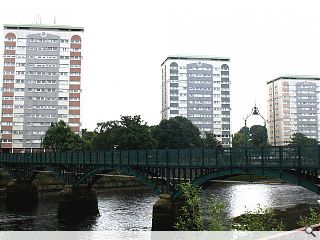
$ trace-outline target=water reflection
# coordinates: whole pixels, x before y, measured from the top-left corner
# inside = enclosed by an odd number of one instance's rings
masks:
[[[58,218],[58,230],[61,231],[91,231],[94,225],[95,226],[97,223],[97,219],[101,216],[97,215],[99,216],[88,216],[80,217],[74,218],[76,217],[70,217]]]
[[[231,208],[229,212],[230,217],[231,216],[237,216],[241,214],[247,210],[251,211],[257,209],[258,204],[262,207],[271,207],[270,201],[271,193],[270,195],[271,189],[266,185],[257,186],[253,184],[251,185],[230,186],[230,204]]]
[[[320,196],[299,186],[285,185],[250,184],[246,183],[218,183],[213,185],[204,192],[202,197],[204,206],[207,206],[212,198],[217,198],[225,204],[227,212],[227,217],[231,218],[243,214],[246,210],[256,210],[259,205],[264,208],[287,208],[302,203],[316,204]]]
[[[98,200],[99,204],[99,208],[101,215],[96,224],[93,228],[93,230],[130,230],[134,231],[139,230],[150,230],[152,223],[152,208],[158,197],[153,193],[148,190],[136,190],[132,191],[107,192],[103,194],[99,195]]]
[[[150,230],[152,223],[152,207],[158,198],[155,194],[148,190],[136,190],[131,190],[111,191],[98,195],[98,201],[100,216],[82,219],[58,219],[57,214],[57,200],[49,198],[40,200],[38,208],[28,211],[12,211],[6,208],[4,203],[0,203],[0,230],[27,230],[31,231],[44,230],[50,231],[61,230],[105,231],[110,230],[123,231],[127,230],[136,231]],[[249,210],[255,210],[258,203],[263,207],[286,207],[295,205],[301,203],[317,203],[319,196],[301,187],[286,185],[274,185],[235,183],[217,183],[205,190],[202,196],[202,209],[207,208],[208,204],[213,197],[217,198],[225,203],[227,212],[227,217],[234,217],[245,212],[245,206]]]
[[[34,222],[38,213],[38,205],[30,206],[32,207],[16,209],[8,207],[4,204],[0,204],[0,212],[6,212],[6,218],[0,218],[0,223],[1,229],[6,230],[11,230],[18,231],[32,229],[34,226]]]

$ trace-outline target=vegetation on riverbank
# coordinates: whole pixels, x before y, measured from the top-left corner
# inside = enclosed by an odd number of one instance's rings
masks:
[[[299,204],[297,206],[283,210],[271,209],[264,209],[258,206],[257,210],[253,211],[249,211],[233,219],[232,220],[234,226],[241,225],[238,230],[264,230],[266,231],[279,230],[287,231],[320,223],[320,210],[319,206],[315,205],[305,204]],[[245,224],[248,227],[244,227]],[[267,228],[264,226],[270,226]]]
[[[193,185],[189,182],[181,184],[181,187],[185,201],[181,208],[181,215],[177,220],[175,227],[178,230],[190,231],[195,230],[194,227],[196,225],[198,230],[220,231],[231,230],[254,231],[287,231],[320,223],[320,207],[317,205],[301,204],[294,207],[283,210],[271,209],[267,209],[263,208],[258,205],[256,210],[252,211],[247,210],[245,213],[232,219],[226,219],[225,207],[223,203],[216,199],[212,200],[209,208],[205,209],[200,215],[195,209],[200,209],[200,195],[202,191],[201,188]],[[204,225],[203,216],[206,216],[208,223]],[[189,210],[193,208],[193,212]]]

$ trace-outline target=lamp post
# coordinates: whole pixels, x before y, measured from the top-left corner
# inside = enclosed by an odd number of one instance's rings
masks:
[[[245,118],[245,147],[247,147],[248,143],[248,135],[247,120],[250,116],[255,115],[259,116],[263,119],[264,123],[264,127],[266,127],[266,121],[264,117],[260,114],[259,110],[256,105],[255,103],[255,105],[252,109],[250,114]]]

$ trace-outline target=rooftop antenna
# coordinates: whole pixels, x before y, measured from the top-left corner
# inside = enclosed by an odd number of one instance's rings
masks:
[[[54,15],[54,26],[56,23],[56,15]]]

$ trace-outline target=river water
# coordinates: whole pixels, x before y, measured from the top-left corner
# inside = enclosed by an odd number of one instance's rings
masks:
[[[127,231],[142,231],[151,230],[152,220],[152,209],[153,205],[158,198],[155,194],[145,189],[135,189],[127,190],[117,190],[107,191],[98,195],[100,216],[89,219],[58,220],[57,215],[57,198],[53,197],[47,197],[40,200],[38,207],[28,211],[11,211],[6,208],[4,203],[0,203],[0,230],[13,230],[17,231],[21,230],[36,231],[42,230],[51,231],[57,230],[62,231],[76,231],[80,230],[85,231],[104,231],[108,230]],[[261,207],[282,208],[293,206],[302,203],[316,204],[318,199],[320,199],[318,195],[298,186],[286,185],[255,184],[243,183],[216,183],[202,193],[202,206],[204,209],[212,198],[217,198],[224,202],[228,217],[234,217],[244,213],[246,209],[253,210],[257,208],[259,203]]]

